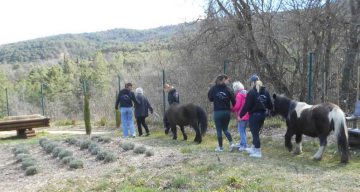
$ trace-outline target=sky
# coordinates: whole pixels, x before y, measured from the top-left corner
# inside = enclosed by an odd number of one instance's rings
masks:
[[[37,38],[68,33],[77,33],[103,31],[116,28],[143,29],[155,28],[161,26],[190,22],[204,16],[204,10],[205,0],[1,0],[0,5],[0,45],[10,43]]]

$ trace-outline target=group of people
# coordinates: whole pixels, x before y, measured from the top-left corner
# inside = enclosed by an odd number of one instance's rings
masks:
[[[262,126],[267,115],[268,111],[272,109],[272,102],[269,94],[257,75],[250,76],[250,89],[247,93],[242,82],[236,81],[233,84],[233,91],[228,87],[229,83],[229,77],[226,75],[219,75],[215,81],[215,85],[208,91],[208,98],[210,102],[213,102],[214,110],[214,118],[216,130],[217,132],[218,146],[215,151],[220,152],[224,151],[222,133],[224,133],[229,142],[231,152],[236,148],[240,151],[246,151],[253,157],[261,158],[262,157],[259,133]],[[238,129],[240,136],[240,143],[234,145],[233,140],[228,128],[231,117],[231,112],[235,113],[238,124]],[[247,123],[249,125],[253,140],[250,148],[247,143],[246,129]]]
[[[214,110],[213,116],[217,134],[218,146],[215,151],[220,152],[224,151],[222,133],[224,133],[230,145],[230,152],[237,148],[240,151],[247,151],[251,157],[256,157],[260,158],[262,156],[260,139],[259,134],[262,126],[267,115],[268,111],[272,109],[272,104],[270,96],[260,79],[257,75],[252,75],[249,80],[250,84],[250,88],[248,92],[240,81],[233,82],[233,91],[229,87],[229,77],[224,74],[216,77],[215,84],[208,92],[208,98],[210,102],[213,102]],[[148,127],[145,121],[149,111],[153,114],[153,109],[148,100],[144,95],[141,86],[135,90],[136,96],[132,91],[132,83],[127,83],[124,89],[119,92],[116,102],[115,109],[117,110],[120,103],[121,118],[124,137],[128,137],[128,130],[130,130],[131,137],[137,136],[134,129],[133,116],[133,102],[135,110],[135,116],[138,128],[139,136],[143,136],[142,129],[142,125],[145,129],[147,137],[150,133]],[[235,113],[238,129],[240,136],[240,142],[235,144],[228,128],[231,117],[231,112]],[[179,95],[176,89],[169,84],[165,84],[164,89],[168,94],[168,101],[169,105],[174,105],[179,104]],[[246,133],[246,128],[248,124],[252,135],[252,146],[248,145]],[[169,124],[165,118],[164,123],[166,131],[169,131]]]
[[[130,137],[134,138],[136,135],[134,127],[133,114],[134,113],[136,120],[138,131],[139,136],[143,136],[142,126],[146,132],[145,136],[149,136],[150,132],[148,126],[145,119],[149,116],[149,110],[152,115],[153,109],[149,101],[145,95],[143,89],[140,87],[136,88],[135,93],[131,90],[133,86],[132,83],[126,83],[125,88],[120,91],[117,98],[115,105],[115,110],[119,110],[119,105],[120,107],[121,121],[122,123],[123,137],[127,138],[129,135],[128,131],[130,130]],[[169,105],[179,104],[179,95],[176,89],[172,86],[168,84],[164,84],[164,91],[168,93],[168,101]],[[166,120],[165,122],[165,127],[169,129],[169,126]],[[132,111],[134,107],[134,112]]]

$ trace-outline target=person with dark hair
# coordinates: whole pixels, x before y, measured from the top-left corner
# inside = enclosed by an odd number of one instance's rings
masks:
[[[130,133],[133,138],[136,136],[135,129],[134,130],[133,111],[133,103],[138,104],[140,103],[136,100],[135,95],[132,91],[132,84],[130,83],[125,83],[125,88],[120,91],[117,98],[115,106],[115,109],[118,110],[119,103],[120,105],[120,109],[122,125],[123,133],[123,135],[126,139],[128,136],[128,131],[130,128]]]
[[[164,91],[167,92],[168,96],[168,102],[169,106],[174,105],[176,105],[180,103],[179,100],[179,95],[176,89],[172,86],[168,84],[165,84],[164,87]],[[170,129],[170,126],[168,120],[167,121],[166,116],[164,116],[164,122],[165,132],[167,135]]]
[[[144,90],[140,87],[135,90],[136,94],[136,98],[139,103],[140,104],[135,103],[135,116],[137,124],[139,136],[142,136],[142,126],[143,126],[146,132],[146,136],[149,136],[150,134],[148,127],[145,120],[148,116],[148,112],[149,110],[151,114],[153,113],[153,109],[150,104],[146,96],[144,95],[143,91]]]
[[[223,131],[229,142],[230,148],[231,153],[236,145],[233,144],[233,140],[231,135],[228,130],[228,126],[230,121],[231,108],[235,105],[235,99],[233,93],[227,85],[229,84],[229,77],[226,75],[219,75],[215,81],[215,85],[209,90],[208,95],[209,102],[213,102],[214,110],[214,119],[217,133],[218,147],[214,151],[220,152],[224,151],[223,144],[222,133]]]
[[[240,113],[240,118],[243,118],[247,112],[250,114],[249,123],[250,130],[253,138],[253,143],[252,147],[245,149],[250,155],[250,157],[262,158],[260,138],[259,134],[265,119],[267,115],[267,110],[271,110],[273,106],[269,92],[265,88],[257,75],[253,75],[250,79],[252,89],[248,93],[245,102],[245,104]]]

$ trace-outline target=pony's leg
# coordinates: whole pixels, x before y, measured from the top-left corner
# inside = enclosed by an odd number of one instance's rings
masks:
[[[187,140],[187,136],[184,129],[184,126],[180,126],[180,129],[183,135],[184,140]]]
[[[320,147],[313,157],[314,160],[321,160],[323,153],[327,144],[327,136],[321,135],[319,137],[320,143]]]
[[[177,138],[177,126],[175,125],[174,127],[172,124],[171,129],[171,130],[173,134],[173,139],[176,140]]]
[[[292,137],[294,134],[293,132],[289,130],[289,127],[285,135],[285,145],[289,151],[290,153],[292,150],[292,146],[293,148],[291,141]]]
[[[197,123],[194,123],[192,126],[194,129],[196,133],[196,135],[194,141],[194,142],[201,143],[202,141],[202,137],[200,131],[200,129]]]
[[[298,155],[302,153],[302,134],[296,134],[296,139],[295,137],[296,143],[296,147],[293,153],[296,155]]]

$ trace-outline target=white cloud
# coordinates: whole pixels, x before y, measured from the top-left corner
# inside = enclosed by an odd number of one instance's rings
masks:
[[[116,28],[121,28],[144,29],[167,25],[180,23],[194,20],[203,15],[204,0],[5,0],[0,2],[0,22],[1,26],[0,35],[0,44],[8,43],[36,38],[41,37],[66,33],[75,33],[101,31]]]

